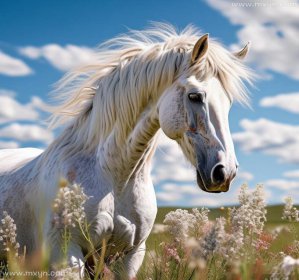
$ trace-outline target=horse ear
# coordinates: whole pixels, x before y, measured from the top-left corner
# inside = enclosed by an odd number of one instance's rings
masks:
[[[239,52],[235,52],[234,54],[236,58],[237,57],[239,59],[244,59],[246,56],[249,50],[250,42],[248,42],[243,49],[242,48]]]
[[[202,60],[205,56],[207,52],[208,48],[208,39],[209,35],[208,33],[204,35],[196,42],[196,43],[193,49],[191,59],[191,63],[193,64]]]

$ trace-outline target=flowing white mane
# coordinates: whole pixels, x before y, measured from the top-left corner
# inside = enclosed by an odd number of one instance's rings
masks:
[[[148,30],[140,31],[131,31],[127,34],[115,38],[106,42],[100,46],[92,63],[68,73],[57,85],[56,96],[61,104],[53,108],[53,114],[51,118],[51,124],[56,127],[66,123],[77,130],[84,127],[84,142],[90,146],[95,140],[95,132],[99,130],[102,137],[107,136],[118,121],[126,122],[128,127],[138,116],[138,108],[145,108],[150,101],[155,98],[154,94],[166,86],[171,85],[176,78],[188,71],[192,71],[203,80],[208,76],[212,75],[218,78],[229,97],[243,103],[247,103],[247,95],[245,90],[244,81],[250,82],[250,71],[232,54],[214,40],[209,39],[209,48],[206,61],[203,65],[195,65],[190,68],[190,53],[195,43],[202,34],[192,26],[187,27],[179,34],[172,25],[158,23]],[[88,127],[80,125],[88,119],[90,120]]]

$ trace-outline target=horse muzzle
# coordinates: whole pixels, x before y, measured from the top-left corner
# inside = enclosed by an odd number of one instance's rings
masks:
[[[196,172],[197,178],[197,183],[198,185],[203,191],[213,193],[227,192],[229,190],[231,183],[236,175],[236,171],[232,172],[228,172],[224,165],[220,164],[216,164],[212,169],[208,177],[204,172],[198,170],[197,168]]]

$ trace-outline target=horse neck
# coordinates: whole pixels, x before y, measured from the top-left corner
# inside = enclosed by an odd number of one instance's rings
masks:
[[[143,171],[148,172],[152,156],[154,153],[156,145],[156,134],[160,127],[158,117],[158,102],[160,97],[167,87],[169,87],[173,82],[175,74],[175,59],[170,72],[170,66],[162,59],[159,61],[145,63],[138,73],[134,67],[130,69],[124,69],[125,73],[120,73],[115,75],[122,75],[125,77],[133,77],[134,81],[144,80],[143,84],[139,83],[135,88],[132,88],[133,81],[128,82],[124,80],[119,83],[115,88],[122,91],[115,94],[116,109],[114,118],[115,120],[110,129],[110,133],[104,139],[100,141],[98,152],[98,157],[101,162],[101,166],[110,172],[118,182],[121,187],[131,179],[137,176]],[[155,70],[152,74],[142,77],[149,67]],[[104,95],[97,93],[97,99]],[[131,71],[136,75],[132,76]],[[101,119],[100,114],[97,118]],[[168,68],[160,67],[161,65]]]
[[[100,166],[113,177],[113,181],[116,188],[120,190],[131,181],[136,179],[140,179],[140,175],[145,180],[149,175],[151,164],[151,160],[156,148],[158,129],[159,131],[159,123],[154,114],[144,114],[127,138],[120,146],[117,142],[117,131],[115,131],[109,135],[108,139],[103,144],[99,146],[97,158],[100,162]]]
[[[177,65],[181,65],[183,54],[166,53],[158,58],[132,62],[126,66],[117,68],[99,81],[99,86],[93,99],[92,106],[86,113],[82,113],[52,144],[47,150],[46,155],[58,150],[62,159],[74,157],[78,154],[86,154],[97,157],[101,169],[115,180],[115,185],[123,186],[126,182],[140,174],[148,171],[156,145],[156,135],[160,127],[158,117],[157,105],[160,97],[167,87],[173,83],[178,70]]]

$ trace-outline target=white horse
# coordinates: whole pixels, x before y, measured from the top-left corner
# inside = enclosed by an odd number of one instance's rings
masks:
[[[68,74],[59,84],[58,93],[63,99],[59,106],[55,107],[52,122],[58,126],[64,124],[65,128],[57,139],[44,151],[33,149],[13,149],[0,151],[0,213],[5,210],[12,216],[17,225],[18,240],[22,249],[25,245],[29,254],[37,248],[40,223],[43,222],[42,236],[51,244],[51,263],[62,259],[59,236],[55,232],[52,222],[51,204],[56,195],[59,178],[64,177],[81,185],[86,195],[91,197],[84,205],[91,232],[92,242],[100,248],[103,240],[119,245],[108,249],[107,255],[122,251],[126,253],[123,260],[128,278],[134,278],[143,260],[145,252],[145,242],[151,231],[157,211],[155,194],[150,175],[152,158],[156,148],[158,133],[162,130],[168,137],[177,141],[184,154],[194,167],[197,177],[197,185],[206,192],[226,192],[236,174],[238,165],[229,129],[228,116],[233,99],[246,103],[247,97],[243,81],[250,81],[250,71],[240,62],[249,50],[247,46],[239,52],[232,54],[215,41],[200,33],[190,26],[178,35],[170,25],[160,24],[146,31],[132,31],[128,34],[109,41],[100,48],[94,62]],[[84,261],[84,254],[88,249],[85,239],[78,232],[72,240],[67,254],[70,264],[74,266],[80,261]]]

